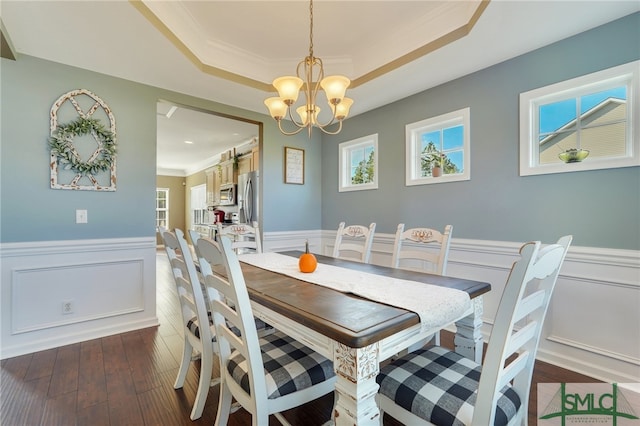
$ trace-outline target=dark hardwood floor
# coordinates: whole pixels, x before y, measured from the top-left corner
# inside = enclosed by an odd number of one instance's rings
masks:
[[[192,363],[185,386],[179,390],[173,390],[173,383],[177,373],[182,345],[180,326],[180,313],[172,277],[164,251],[159,251],[157,258],[157,310],[160,326],[116,335],[2,360],[0,380],[0,423],[4,426],[66,426],[183,425],[211,425],[215,421],[218,387],[211,387],[202,419],[191,421],[189,416],[198,381],[198,361]],[[541,382],[595,382],[592,378],[537,361],[535,368],[529,410],[529,425],[536,425],[536,383]],[[324,424],[330,417],[334,396],[330,395],[284,414],[293,425],[311,426]],[[246,411],[240,410],[231,415],[229,425],[251,425],[251,417]],[[452,334],[444,332],[441,344],[452,347]],[[384,425],[399,425],[392,418],[385,417]],[[279,425],[278,421],[271,415],[270,425]]]

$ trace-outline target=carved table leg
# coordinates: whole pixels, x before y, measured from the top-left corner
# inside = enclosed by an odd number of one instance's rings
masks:
[[[333,414],[335,426],[358,425],[380,425],[380,413],[375,400],[376,393],[379,387],[375,380],[379,371],[378,356],[378,343],[362,348],[351,348],[339,343],[335,343],[334,350],[334,368],[337,375],[334,412]]]
[[[482,362],[483,342],[481,331],[482,324],[483,304],[482,295],[471,300],[473,312],[455,323],[457,328],[456,334],[454,339],[455,349],[456,352],[480,364]]]

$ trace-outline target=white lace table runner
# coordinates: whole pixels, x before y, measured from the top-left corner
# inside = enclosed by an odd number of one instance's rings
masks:
[[[289,276],[304,281],[330,288],[341,292],[350,293],[375,301],[418,313],[423,331],[442,327],[459,319],[470,307],[470,299],[468,293],[463,291],[419,282],[398,279],[325,264],[318,263],[316,271],[312,273],[303,273],[299,271],[298,258],[273,252],[257,254],[244,254],[239,256],[240,261],[260,268]]]

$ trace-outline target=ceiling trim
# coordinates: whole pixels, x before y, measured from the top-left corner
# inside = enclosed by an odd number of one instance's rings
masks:
[[[482,14],[489,4],[491,0],[481,0],[477,8],[467,23],[420,47],[374,70],[354,79],[349,87],[353,88],[357,87],[401,67],[445,46],[468,35],[471,31]]]
[[[175,35],[141,0],[129,0],[132,5],[173,44],[177,47],[179,51],[187,57],[197,68],[206,73],[220,78],[266,92],[271,92],[275,91],[272,85],[221,69],[204,63]]]
[[[11,60],[16,60],[16,52],[8,33],[4,25],[0,17],[0,57]]]
[[[420,47],[352,80],[350,87],[355,88],[395,70],[468,35],[487,7],[491,0],[478,0],[476,9],[471,15],[467,22]],[[180,39],[144,2],[146,0],[128,0],[132,5],[173,44],[199,69],[204,73],[266,92],[276,92],[272,84],[249,78],[205,63],[184,43]]]

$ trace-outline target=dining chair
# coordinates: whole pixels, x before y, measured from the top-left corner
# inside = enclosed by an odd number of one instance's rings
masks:
[[[210,298],[208,289],[206,289],[199,262],[200,256],[197,246],[197,241],[202,238],[201,234],[196,231],[190,228],[188,231],[191,241],[191,245],[193,257],[193,263],[195,264],[198,280],[200,283],[205,300],[206,305],[208,310],[210,305]]]
[[[198,278],[190,249],[181,230],[176,229],[172,232],[165,230],[161,233],[167,255],[170,262],[179,298],[182,317],[182,330],[184,335],[182,356],[177,377],[174,384],[175,390],[183,387],[189,367],[191,361],[200,358],[200,367],[198,387],[190,418],[195,420],[201,417],[210,386],[216,385],[221,380],[212,378],[214,352],[218,353],[218,347],[215,336],[215,329],[209,317],[207,302]]]
[[[443,232],[429,228],[415,228],[405,229],[405,225],[402,223],[398,225],[395,237],[392,260],[392,267],[434,273],[440,275],[446,275],[446,271],[453,225],[446,225]]]
[[[201,261],[206,284],[217,291],[218,297],[212,300],[212,312],[218,338],[221,376],[221,387],[216,425],[226,425],[229,419],[232,397],[253,416],[252,425],[267,425],[269,415],[274,414],[282,424],[289,425],[281,412],[308,402],[334,391],[335,375],[332,362],[302,344],[278,331],[259,339],[255,330],[249,296],[237,255],[232,249],[230,239],[224,235],[217,241],[202,239],[198,241],[199,249],[203,257]],[[226,274],[213,274],[209,264],[224,264]],[[239,336],[232,331],[232,326],[240,330]]]
[[[246,224],[235,224],[224,226],[218,222],[217,227],[217,236],[228,236],[232,242],[232,247],[236,254],[240,254],[248,252],[258,253],[262,253],[262,246],[259,227],[257,222],[253,222],[252,225]]]
[[[196,247],[197,246],[196,243],[197,241],[201,236],[202,235],[193,229],[190,229],[187,231],[191,240],[191,244],[194,250],[194,252],[197,256]]]
[[[566,235],[555,243],[542,248],[540,242],[529,242],[520,248],[521,258],[513,265],[501,298],[483,364],[479,364],[454,352],[438,346],[412,352],[383,367],[376,379],[380,387],[376,399],[381,410],[404,424],[419,425],[526,425],[530,389],[533,369],[543,323],[555,284],[572,238]]]
[[[405,229],[405,223],[400,223],[397,228],[394,243],[391,267],[399,268],[442,275],[446,275],[446,270],[453,226],[446,225],[443,232],[429,228],[415,228]],[[410,352],[423,346],[435,337],[434,343],[440,346],[440,333],[438,332],[432,336],[417,343],[408,348]]]
[[[352,260],[357,260],[363,263],[369,263],[372,245],[376,226],[376,222],[372,223],[368,227],[361,225],[345,225],[345,222],[340,222],[336,237],[333,252],[333,257]],[[351,254],[345,255],[344,251]],[[348,237],[344,241],[343,237]]]
[[[206,287],[204,283],[204,278],[201,270],[200,263],[201,255],[199,251],[197,242],[203,237],[200,234],[193,230],[189,230],[190,235],[192,242],[195,255],[194,261],[198,275],[198,279],[199,279],[208,309],[210,310],[211,289]],[[264,336],[275,332],[274,327],[255,317],[255,324],[259,336]]]

